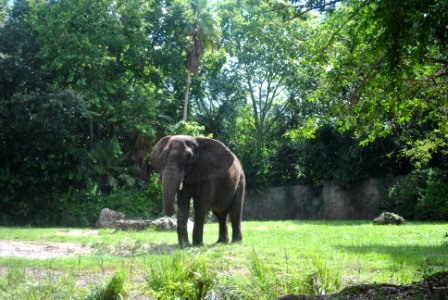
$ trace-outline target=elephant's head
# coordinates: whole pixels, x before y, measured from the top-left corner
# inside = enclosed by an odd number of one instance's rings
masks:
[[[164,214],[169,215],[174,214],[174,200],[176,192],[182,189],[184,184],[194,184],[218,176],[223,173],[230,167],[234,160],[234,156],[226,146],[217,140],[199,137],[193,137],[185,135],[177,135],[163,137],[155,146],[151,154],[151,161],[152,165],[161,175],[163,187],[163,200]]]

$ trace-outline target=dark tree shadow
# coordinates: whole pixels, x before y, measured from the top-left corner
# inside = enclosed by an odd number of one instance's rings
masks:
[[[376,253],[380,254],[387,255],[393,260],[398,263],[403,263],[409,265],[415,265],[423,267],[441,267],[445,270],[448,270],[448,249],[440,245],[429,246],[413,245],[392,245],[373,244],[369,245],[362,245],[356,246],[338,245],[337,248],[345,251],[362,254]]]

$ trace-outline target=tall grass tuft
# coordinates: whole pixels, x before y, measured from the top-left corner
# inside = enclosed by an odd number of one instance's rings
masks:
[[[340,269],[329,265],[321,258],[317,256],[311,256],[308,261],[309,261],[309,271],[306,273],[304,283],[304,293],[312,295],[326,295],[326,294],[338,291],[341,287],[342,281],[342,273]]]
[[[211,290],[216,282],[216,273],[209,268],[209,264],[206,258],[200,255],[187,254],[176,250],[171,257],[164,257],[156,262],[148,263],[148,269],[146,277],[146,281],[150,295],[157,299],[202,299],[206,298],[211,294]]]
[[[106,284],[101,284],[96,287],[92,290],[90,294],[85,300],[112,300],[123,299],[125,295],[124,285],[125,277],[124,272],[119,271],[114,274]]]
[[[338,268],[329,266],[324,260],[317,256],[310,256],[300,268],[296,265],[288,265],[288,255],[285,253],[286,266],[279,267],[277,264],[271,264],[260,259],[260,255],[252,249],[248,259],[248,273],[244,277],[238,276],[228,275],[225,284],[219,284],[220,292],[227,299],[257,299],[264,300],[277,298],[284,295],[293,294],[297,295],[301,294],[308,295],[324,295],[329,293],[338,291],[341,287],[342,281],[342,272]]]
[[[248,273],[243,276],[236,274],[227,274],[223,283],[218,285],[219,293],[226,299],[246,299],[253,300],[257,299],[264,300],[277,298],[280,296],[294,293],[302,288],[302,273],[287,265],[285,268],[267,263],[261,259],[259,254],[252,248],[247,261],[247,269]],[[288,256],[285,255],[286,261]]]

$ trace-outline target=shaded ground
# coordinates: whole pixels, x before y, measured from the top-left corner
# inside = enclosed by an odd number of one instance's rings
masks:
[[[342,299],[353,300],[388,299],[403,299],[426,300],[448,300],[448,272],[440,272],[427,277],[422,281],[413,283],[409,285],[372,284],[368,284],[348,287],[336,294],[321,296],[317,296],[289,295],[278,298],[278,300],[331,300]]]
[[[0,257],[14,257],[36,259],[44,259],[62,257],[83,255],[87,255],[91,253],[91,249],[89,247],[85,247],[72,243],[44,242],[28,242],[5,240],[0,240]]]

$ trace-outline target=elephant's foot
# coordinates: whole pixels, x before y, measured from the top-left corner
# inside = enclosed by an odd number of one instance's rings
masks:
[[[219,237],[219,238],[216,243],[227,243],[229,242],[229,238],[227,237]]]
[[[182,249],[184,249],[192,246],[191,245],[188,241],[182,241],[184,242],[179,242],[179,247]]]
[[[241,243],[242,241],[242,235],[235,235],[237,236],[233,236],[232,239],[232,243]]]
[[[192,246],[197,247],[202,247],[204,245],[203,242],[196,242],[192,244],[194,245]]]

